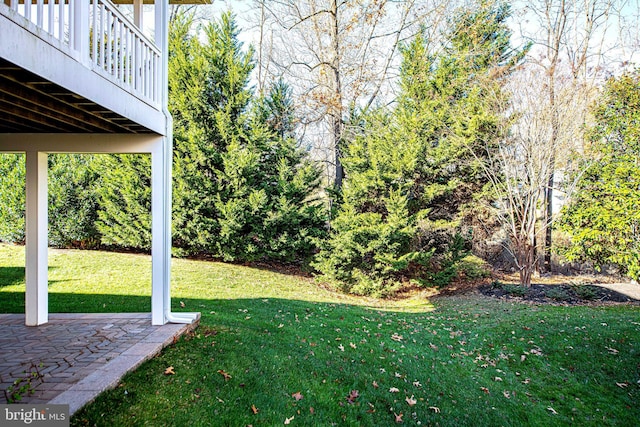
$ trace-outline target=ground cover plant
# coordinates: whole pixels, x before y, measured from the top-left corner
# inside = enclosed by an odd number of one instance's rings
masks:
[[[406,425],[633,425],[640,416],[640,308],[633,304],[605,306],[560,306],[525,304],[491,298],[475,293],[428,299],[425,292],[403,299],[385,301],[345,296],[319,287],[312,279],[252,267],[182,259],[173,261],[173,309],[202,312],[200,327],[124,378],[116,389],[108,391],[73,417],[72,425],[126,426],[131,425],[351,425],[355,426]],[[149,311],[150,263],[146,256],[85,251],[52,251],[50,257],[50,311]],[[24,287],[22,247],[0,245],[0,312],[21,312]]]

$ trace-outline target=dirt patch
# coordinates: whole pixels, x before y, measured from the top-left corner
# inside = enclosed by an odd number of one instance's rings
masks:
[[[491,283],[478,286],[477,290],[484,295],[504,299],[520,300],[526,302],[549,304],[574,305],[579,304],[618,303],[640,303],[640,285],[623,283],[618,286],[612,283],[600,284],[595,283],[583,284],[533,284],[528,289],[515,284],[507,284],[496,281]]]

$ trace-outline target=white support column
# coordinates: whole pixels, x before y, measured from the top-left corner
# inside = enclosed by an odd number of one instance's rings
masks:
[[[164,137],[159,137],[152,153],[152,175],[151,179],[152,199],[151,213],[152,219],[152,325],[161,325],[167,322],[166,313],[170,312],[170,297],[169,293],[170,279],[171,245],[171,210],[170,191],[167,187],[166,173],[171,173],[166,170],[166,163],[164,145]]]
[[[143,0],[134,0],[133,2],[134,16],[134,23],[142,32],[143,28]]]
[[[26,272],[26,326],[37,326],[48,322],[48,196],[47,173],[47,152],[27,151],[26,156]]]

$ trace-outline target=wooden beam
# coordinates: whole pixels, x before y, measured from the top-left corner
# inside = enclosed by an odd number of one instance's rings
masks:
[[[98,132],[115,132],[118,127],[112,126],[105,126],[104,124],[94,125],[91,120],[86,120],[87,117],[78,117],[78,112],[72,110],[64,105],[56,104],[49,100],[44,99],[28,99],[15,91],[9,92],[3,88],[2,81],[0,81],[0,93],[5,94],[5,99],[0,100],[6,106],[1,110],[10,111],[14,107],[31,111],[64,124],[65,126],[73,128],[77,131]]]
[[[24,88],[28,88],[34,94],[26,95],[26,99],[34,99],[34,95],[38,95],[37,102],[41,104],[45,103],[52,108],[64,109],[72,115],[77,117],[79,113],[84,112],[84,119],[93,125],[104,129],[109,132],[114,132],[131,131],[125,126],[110,122],[93,111],[86,108],[81,108],[75,105],[74,102],[63,99],[59,96],[53,96],[45,90],[35,87],[35,85],[26,86],[19,80],[12,76],[5,75],[0,76],[11,81],[12,83],[17,84]],[[68,92],[68,96],[74,97],[76,96]],[[81,98],[78,101],[85,99]]]
[[[13,127],[17,126],[28,132],[64,132],[64,129],[54,125],[51,125],[29,115],[26,116],[19,113],[15,113],[11,111],[4,111],[0,110],[3,114],[0,118],[0,128],[5,124],[3,123],[8,123]]]

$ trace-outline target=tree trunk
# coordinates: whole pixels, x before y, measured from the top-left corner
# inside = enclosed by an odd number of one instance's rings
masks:
[[[333,55],[331,67],[333,74],[333,79],[332,83],[333,87],[334,97],[331,107],[331,130],[333,139],[335,159],[335,188],[339,190],[341,189],[344,176],[344,170],[341,161],[341,153],[340,146],[342,138],[343,129],[342,122],[342,93],[340,69],[340,50],[339,27],[338,13],[339,13],[337,0],[332,0],[331,5],[332,26],[331,30]]]
[[[535,268],[536,264],[535,255],[535,247],[527,242],[522,244],[517,253],[518,258],[519,276],[521,285],[527,288],[531,286],[531,282]]]

